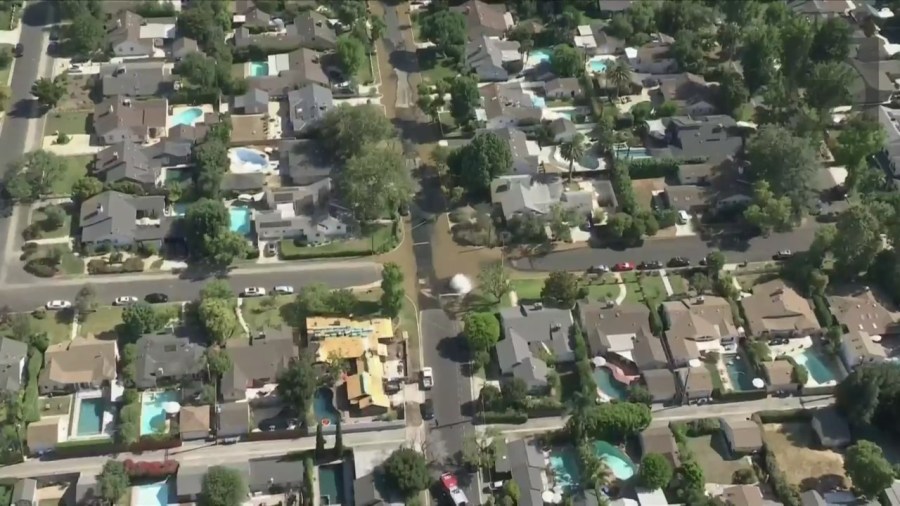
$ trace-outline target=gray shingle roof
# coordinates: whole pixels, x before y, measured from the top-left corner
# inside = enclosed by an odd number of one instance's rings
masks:
[[[528,440],[521,439],[515,441],[507,442],[507,455],[512,467],[512,479],[518,484],[521,491],[519,502],[520,506],[543,506],[542,494],[544,487],[542,473],[545,466],[543,457],[534,445]]]
[[[313,39],[336,45],[336,41],[337,37],[334,31],[330,26],[326,17],[319,13],[314,11],[303,11],[294,20],[293,29],[302,44]]]
[[[541,387],[547,385],[547,376],[549,369],[546,363],[542,360],[532,356],[528,356],[512,368],[513,377],[520,379],[530,387]]]
[[[163,196],[131,196],[118,192],[108,191],[90,198],[82,203],[80,212],[81,242],[92,242],[105,239],[111,236],[122,237],[130,237],[136,240],[145,240],[164,239],[171,230],[169,226],[161,226],[164,220],[165,200]],[[141,225],[137,221],[141,218],[154,218],[159,221],[154,224]]]
[[[514,332],[522,337],[533,351],[547,347],[558,356],[571,352],[568,336],[570,327],[573,323],[571,311],[562,309],[519,306],[514,308],[508,308],[501,310],[500,314],[504,335],[509,336],[510,332]]]
[[[556,176],[549,176],[539,177],[528,175],[510,175],[497,178],[491,182],[492,203],[500,205],[506,218],[510,218],[521,213],[531,213],[544,214],[548,213],[553,205],[558,204],[567,209],[574,209],[578,212],[586,214],[592,212],[593,202],[592,192],[586,191],[566,191],[561,179]]]
[[[167,334],[148,334],[141,337],[136,343],[138,356],[136,367],[135,381],[138,388],[152,388],[160,378],[165,378],[177,380],[197,374],[204,370],[204,363],[203,358],[205,350],[203,346],[191,342],[188,338]]]
[[[234,402],[230,403],[222,403],[218,404],[219,413],[218,418],[217,435],[220,437],[233,437],[243,435],[248,433],[250,429],[249,410],[249,404],[245,402]]]
[[[310,83],[296,90],[291,90],[288,94],[288,99],[290,110],[290,116],[292,123],[292,128],[296,130],[302,129],[306,124],[320,120],[326,113],[334,107],[333,96],[331,89],[314,83]]]
[[[649,150],[654,157],[665,158],[672,158],[683,160],[703,158],[713,163],[722,161],[737,154],[741,148],[743,143],[742,137],[735,131],[736,123],[734,119],[725,115],[714,115],[694,118],[684,117],[663,118],[662,123],[666,129],[665,147],[653,147]]]
[[[241,110],[246,114],[259,114],[267,112],[269,100],[269,93],[263,90],[255,88],[250,88],[242,95],[234,97],[234,107]]]
[[[124,96],[141,97],[159,95],[167,91],[167,87],[172,81],[172,77],[162,62],[156,63],[127,63],[106,65],[101,69],[103,96],[123,95]]]

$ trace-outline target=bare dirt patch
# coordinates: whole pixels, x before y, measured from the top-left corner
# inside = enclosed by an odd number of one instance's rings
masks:
[[[731,455],[721,433],[711,435],[689,438],[687,444],[702,468],[707,482],[726,485],[733,483],[733,474],[740,469],[751,469],[749,459],[745,457],[736,457]]]
[[[632,185],[638,205],[645,210],[652,210],[651,204],[653,196],[665,190],[665,178],[653,178],[651,179],[641,179],[632,181]]]
[[[817,449],[817,441],[809,424],[799,422],[795,423],[775,424],[764,424],[765,433],[764,438],[768,446],[774,453],[779,466],[785,474],[788,482],[799,486],[802,490],[815,489],[823,493],[836,489],[847,489],[850,485],[850,481],[845,475],[843,465],[843,455],[834,451],[825,449]]]

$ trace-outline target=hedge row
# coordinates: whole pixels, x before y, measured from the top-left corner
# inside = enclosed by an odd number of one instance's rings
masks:
[[[644,179],[673,177],[677,176],[679,164],[675,159],[665,159],[645,158],[647,159],[630,160],[628,167],[629,174],[632,179]]]
[[[827,303],[824,297],[820,294],[814,294],[812,297],[815,313],[820,325],[824,328],[828,328],[834,324],[834,318],[830,311]]]
[[[741,391],[730,391],[724,392],[717,388],[713,393],[714,398],[722,402],[737,402],[742,401],[763,399],[767,397],[767,391],[764,389]]]
[[[755,413],[753,417],[757,419],[759,423],[765,424],[770,423],[807,422],[811,420],[811,414],[807,409],[801,408],[786,410],[766,410]]]
[[[119,264],[112,264],[103,259],[94,259],[89,261],[87,265],[87,270],[89,274],[114,274],[134,272],[144,272],[144,262],[142,258],[132,257]]]
[[[786,478],[777,463],[774,455],[765,443],[761,454],[765,470],[768,476],[768,481],[775,494],[785,506],[800,506],[801,502],[799,489],[795,486],[788,483]]]
[[[133,479],[140,478],[147,478],[160,479],[177,474],[179,465],[178,461],[173,460],[157,461],[134,461],[127,458],[124,462],[125,469],[129,477]]]
[[[486,411],[481,414],[479,422],[483,424],[495,424],[499,423],[508,424],[523,424],[528,421],[528,416],[525,412],[515,411],[498,412],[492,411]]]

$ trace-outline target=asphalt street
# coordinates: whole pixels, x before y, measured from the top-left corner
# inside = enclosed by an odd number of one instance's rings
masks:
[[[641,247],[617,249],[606,247],[585,248],[555,252],[523,259],[514,259],[510,261],[511,266],[519,270],[547,271],[566,270],[585,270],[592,266],[603,264],[609,266],[621,262],[659,261],[665,263],[671,258],[680,256],[686,257],[696,263],[710,252],[718,250],[725,254],[727,261],[731,263],[746,261],[750,262],[770,260],[779,250],[806,251],[812,241],[817,227],[813,225],[806,225],[791,232],[772,234],[767,237],[756,237],[747,241],[732,237],[709,241],[704,240],[698,236],[674,238],[657,238],[646,240]]]
[[[196,299],[202,287],[217,277],[188,277],[176,278],[169,274],[143,274],[130,276],[111,276],[107,278],[62,280],[55,280],[51,283],[36,283],[25,285],[10,285],[0,288],[0,305],[7,304],[14,311],[28,311],[44,305],[48,300],[60,299],[72,301],[80,288],[89,282],[96,288],[99,299],[111,301],[120,296],[136,296],[142,298],[149,293],[165,293],[173,302]],[[299,269],[295,266],[289,270],[247,269],[222,278],[228,281],[236,293],[249,286],[261,286],[269,289],[277,285],[292,285],[296,289],[314,283],[323,283],[332,288],[341,288],[367,285],[381,280],[381,266],[371,262],[355,262],[323,267],[312,265],[304,269]]]

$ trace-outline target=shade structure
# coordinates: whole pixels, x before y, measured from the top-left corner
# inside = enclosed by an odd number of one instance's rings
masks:
[[[754,378],[752,381],[752,385],[756,388],[762,388],[766,385],[765,384],[764,380],[760,378]]]
[[[466,276],[462,274],[455,274],[451,279],[450,284],[450,288],[456,293],[461,295],[465,295],[472,291],[473,286],[471,280]]]
[[[699,367],[702,365],[702,361],[699,359],[693,359],[688,362],[688,363],[690,367]]]
[[[172,415],[176,414],[180,412],[181,406],[178,402],[171,401],[163,404],[163,410],[168,414]]]
[[[601,356],[598,356],[591,359],[593,364],[597,367],[601,367],[606,366],[607,362],[605,358]]]

